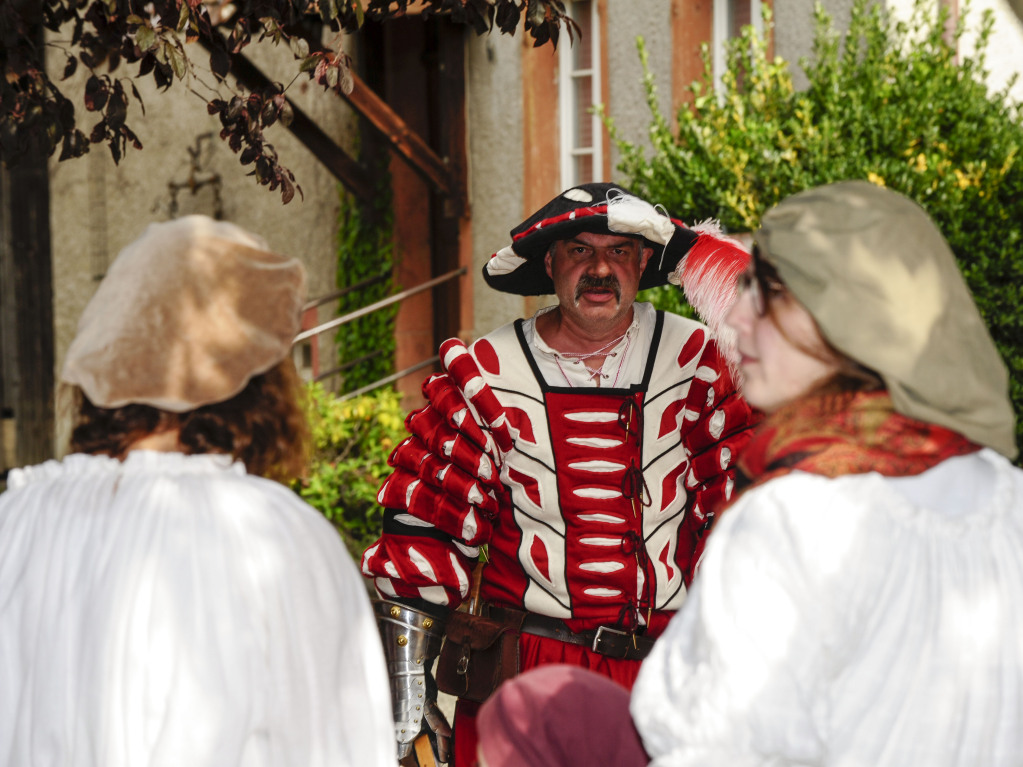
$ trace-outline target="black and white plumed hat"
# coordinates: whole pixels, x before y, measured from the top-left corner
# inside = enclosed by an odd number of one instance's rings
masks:
[[[560,194],[511,231],[512,244],[493,254],[482,270],[487,284],[498,291],[521,295],[549,295],[555,292],[553,282],[546,272],[544,258],[552,242],[571,238],[582,232],[640,236],[654,252],[640,278],[639,289],[646,289],[672,283],[682,287],[689,302],[709,325],[717,325],[734,296],[735,279],[747,266],[750,256],[740,243],[722,235],[716,222],[708,221],[691,228],[620,186],[610,183],[588,183],[571,188]]]

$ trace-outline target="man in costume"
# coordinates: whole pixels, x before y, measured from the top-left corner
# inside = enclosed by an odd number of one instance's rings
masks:
[[[713,514],[731,495],[733,460],[747,438],[750,415],[708,325],[634,302],[638,290],[675,282],[710,326],[719,320],[749,259],[744,250],[710,226],[689,228],[614,184],[585,184],[562,193],[511,232],[512,244],[493,255],[484,268],[485,281],[496,290],[523,295],[557,294],[559,304],[505,326],[467,346],[455,338],[440,346],[445,373],[430,377],[422,387],[429,404],[406,419],[410,436],[390,456],[394,470],[377,497],[386,510],[382,537],[364,553],[362,566],[382,597],[377,607],[391,674],[400,755],[408,755],[421,731],[432,734],[442,761],[447,761],[446,724],[434,705],[430,667],[453,611],[468,598],[480,560],[485,562],[477,579],[481,618],[519,631],[517,669],[548,663],[569,663],[597,670],[629,688],[654,639],[683,601],[701,536]],[[462,699],[455,714],[454,767],[475,764],[475,703]],[[467,641],[456,674],[472,671],[474,650]]]

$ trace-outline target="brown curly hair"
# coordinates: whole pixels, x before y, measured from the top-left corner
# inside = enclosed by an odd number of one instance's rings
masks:
[[[249,473],[285,482],[302,474],[305,468],[309,444],[309,429],[302,405],[301,382],[291,360],[287,358],[265,373],[253,377],[241,392],[230,399],[183,413],[175,413],[140,404],[132,404],[110,409],[96,407],[77,386],[75,394],[78,400],[77,415],[70,441],[71,452],[104,454],[123,459],[133,444],[145,436],[175,429],[179,430],[179,451],[186,454],[218,453],[227,454],[244,463]]]

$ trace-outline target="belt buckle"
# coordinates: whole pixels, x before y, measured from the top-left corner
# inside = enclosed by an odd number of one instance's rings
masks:
[[[627,654],[631,636],[630,632],[619,630],[606,626],[598,626],[590,649],[596,653],[610,657],[623,658]]]

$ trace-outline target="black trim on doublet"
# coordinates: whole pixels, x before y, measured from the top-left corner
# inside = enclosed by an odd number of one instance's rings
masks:
[[[525,320],[519,319],[514,322],[514,329],[522,351],[541,390],[544,394],[548,393],[586,395],[615,395],[626,396],[640,392],[648,391],[656,358],[655,351],[659,348],[664,322],[664,311],[655,310],[655,324],[649,348],[647,350],[647,358],[641,383],[626,387],[605,388],[601,387],[586,387],[554,386],[547,383],[542,374],[525,337],[523,328]],[[537,332],[534,324],[534,333]]]

